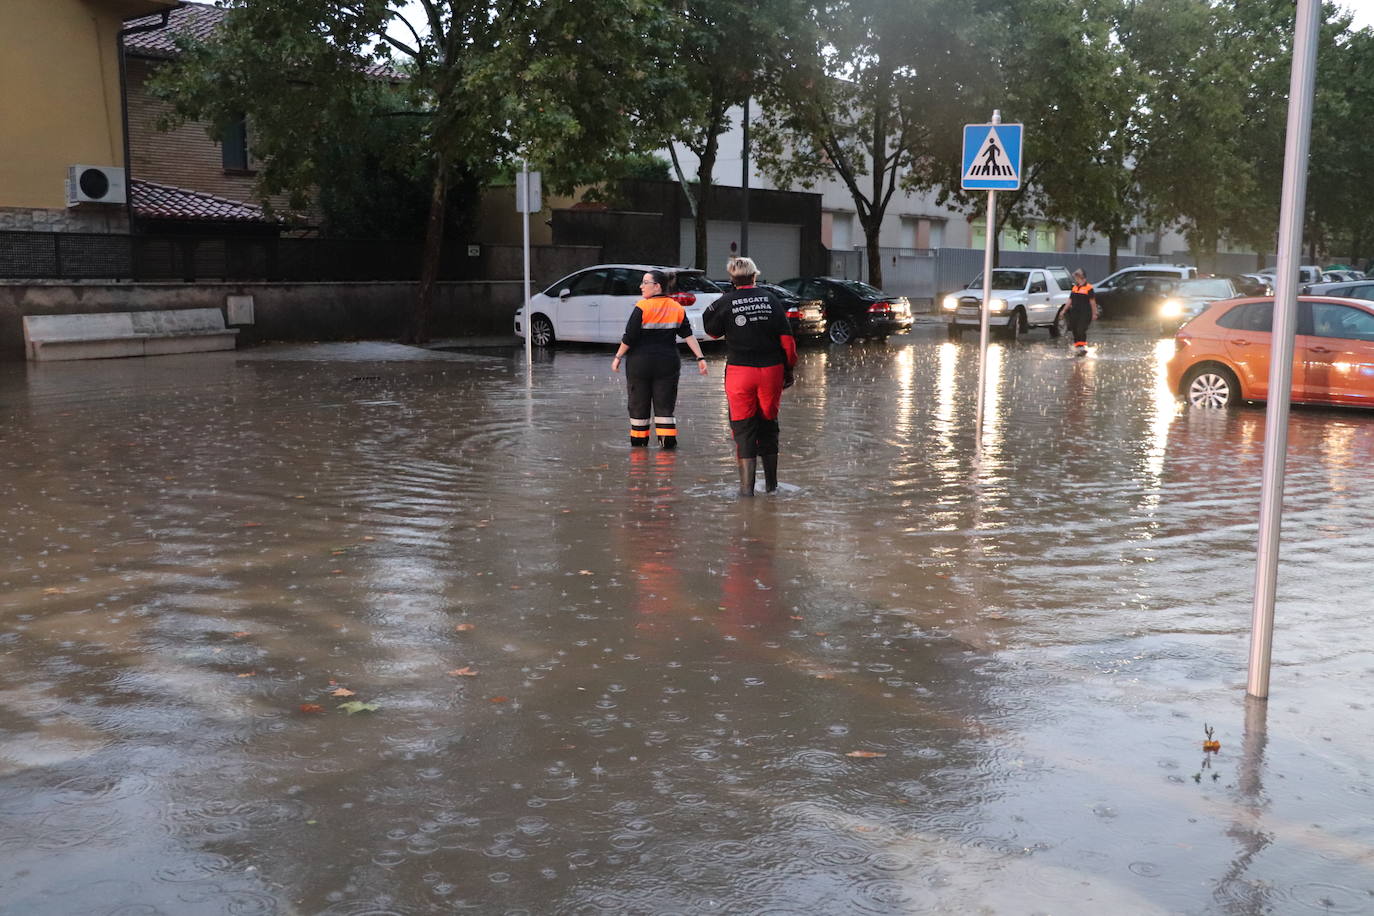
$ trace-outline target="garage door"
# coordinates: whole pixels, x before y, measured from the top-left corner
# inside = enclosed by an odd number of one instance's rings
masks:
[[[799,275],[801,226],[791,224],[751,223],[749,229],[749,253],[761,270],[761,279],[774,282]],[[740,236],[740,223],[735,221],[708,221],[707,229],[708,255],[706,271],[711,278],[727,279],[726,264],[732,253],[730,247],[732,242],[737,243]],[[680,263],[687,266],[694,263],[695,244],[694,225],[691,220],[682,220],[680,232]]]

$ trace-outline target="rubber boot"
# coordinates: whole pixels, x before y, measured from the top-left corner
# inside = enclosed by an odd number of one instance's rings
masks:
[[[765,483],[765,492],[770,493],[775,492],[778,487],[778,478],[777,474],[778,462],[778,456],[776,453],[771,455],[761,455],[760,459],[763,467]]]
[[[757,458],[742,458],[738,460],[740,485],[739,494],[740,498],[753,498],[755,493]]]

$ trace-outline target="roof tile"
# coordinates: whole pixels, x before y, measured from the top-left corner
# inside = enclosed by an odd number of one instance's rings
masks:
[[[266,223],[271,221],[260,206],[219,197],[205,193],[134,179],[132,183],[132,206],[139,217],[149,219],[192,220]]]

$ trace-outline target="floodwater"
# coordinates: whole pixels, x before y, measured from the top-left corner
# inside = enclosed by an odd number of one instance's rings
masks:
[[[783,407],[782,492],[737,501],[717,354],[707,379],[683,373],[679,452],[629,450],[622,378],[609,373],[609,349],[565,349],[534,364],[532,396],[519,352],[432,353],[361,344],[0,368],[0,914],[101,916],[315,914],[1161,914],[1368,913],[1374,909],[1374,713],[1370,713],[1374,413],[1294,410],[1270,701],[1244,699],[1264,411],[1184,411],[1161,388],[1170,342],[1108,330],[1084,360],[1041,338],[991,348],[984,461],[974,468],[971,431],[977,348],[926,328],[887,344],[806,350]],[[1209,727],[1221,750],[1203,753]]]

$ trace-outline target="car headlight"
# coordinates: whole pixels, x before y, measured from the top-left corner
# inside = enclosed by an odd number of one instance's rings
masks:
[[[1180,300],[1170,299],[1161,304],[1159,313],[1162,318],[1170,319],[1181,317],[1184,312],[1183,304]]]
[[[954,295],[947,295],[943,300],[943,308],[947,310],[956,310],[958,307],[958,298]]]
[[[1006,306],[1006,301],[999,298],[993,298],[989,300],[989,310],[992,312],[997,312],[1005,310]]]

